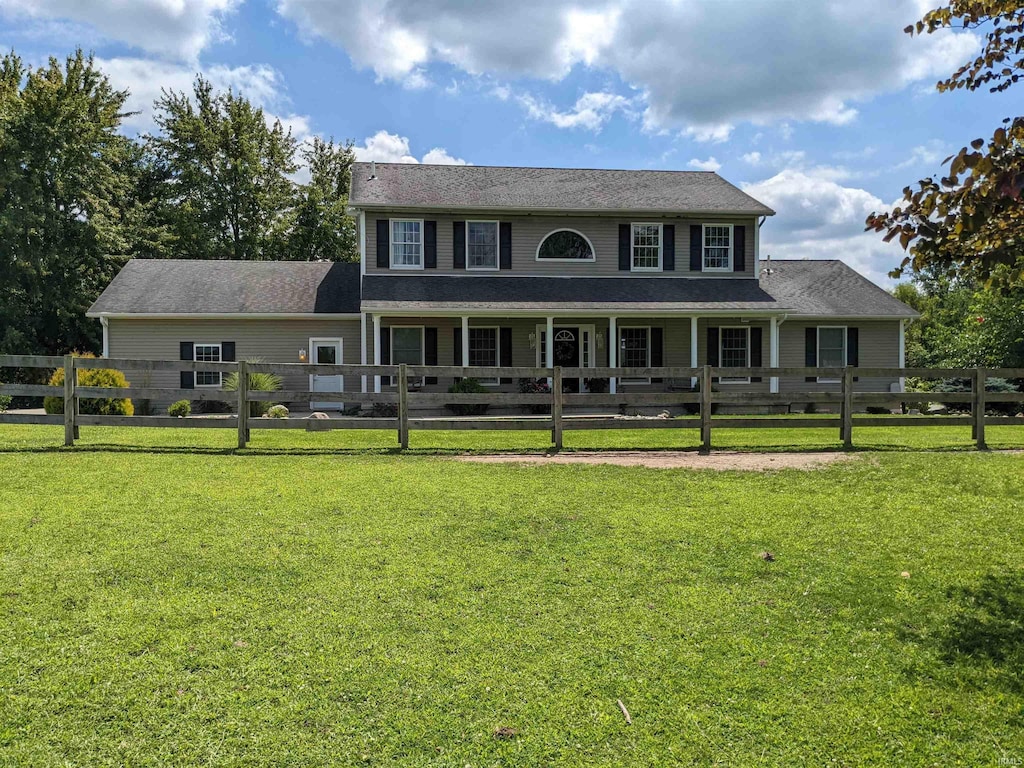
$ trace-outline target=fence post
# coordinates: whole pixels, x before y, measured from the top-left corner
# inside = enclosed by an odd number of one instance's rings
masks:
[[[75,432],[75,388],[76,382],[73,355],[64,355],[64,410],[65,446],[74,446]]]
[[[552,434],[552,440],[556,450],[561,450],[563,446],[562,411],[562,402],[563,398],[562,387],[562,370],[560,366],[555,366],[553,370],[552,387],[552,402],[551,411],[553,423]]]
[[[399,396],[398,409],[398,436],[401,449],[408,449],[409,445],[408,398],[408,383],[407,364],[399,363],[398,383],[398,392]]]
[[[705,455],[711,452],[711,418],[712,402],[711,365],[704,365],[701,374],[701,397],[700,408],[701,430],[701,445],[700,452]]]
[[[974,437],[977,449],[982,450],[986,449],[985,428],[985,411],[986,407],[985,390],[987,375],[986,368],[977,368],[975,373],[973,410],[974,422]]]
[[[249,408],[248,395],[249,381],[246,361],[242,360],[237,362],[238,368],[237,397],[238,421],[237,425],[238,435],[238,448],[245,448],[249,437],[248,430]]]
[[[853,446],[852,439],[853,417],[853,368],[846,366],[843,373],[842,384],[842,415],[841,438],[844,444],[844,449],[851,449]]]

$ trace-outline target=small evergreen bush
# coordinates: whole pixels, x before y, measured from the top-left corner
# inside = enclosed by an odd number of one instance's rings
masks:
[[[271,418],[280,419],[287,419],[290,413],[288,408],[282,404],[276,404],[270,406],[267,411],[266,415]]]
[[[104,398],[86,399],[79,400],[79,412],[83,414],[96,415],[134,415],[134,408],[131,400],[126,398]],[[112,387],[125,388],[130,385],[122,372],[111,369],[90,369],[78,369],[78,386],[87,387]],[[60,396],[49,396],[44,398],[44,410],[49,414],[64,414],[64,398]],[[49,386],[64,386],[64,368],[57,368],[48,381]],[[75,353],[75,357],[84,358],[96,358],[92,353]]]
[[[488,393],[487,389],[476,378],[464,378],[448,387],[448,393],[462,393],[477,394]],[[452,403],[445,406],[455,414],[461,416],[472,416],[485,414],[490,406],[486,403]]]
[[[191,403],[187,400],[179,400],[171,405],[168,409],[169,416],[174,417],[185,417],[190,415],[191,411]]]
[[[276,374],[264,372],[250,372],[248,376],[248,391],[270,392],[279,391],[282,385],[282,378]],[[266,414],[271,405],[270,401],[249,401],[249,416],[258,417]],[[234,393],[238,388],[238,372],[231,372],[223,379],[223,390]],[[246,361],[252,363],[261,363],[261,359],[256,358]]]

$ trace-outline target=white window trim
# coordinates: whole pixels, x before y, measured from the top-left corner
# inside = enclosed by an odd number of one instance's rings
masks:
[[[535,261],[545,263],[592,263],[596,261],[596,251],[591,240],[584,234],[578,230],[566,227],[562,227],[551,231],[542,237],[537,247],[535,254]],[[588,259],[556,258],[541,258],[539,252],[544,243],[551,236],[562,231],[573,233],[583,238],[587,243],[590,248],[592,256]]]
[[[500,221],[494,220],[467,220],[465,232],[465,245],[466,267],[466,271],[500,271],[501,255],[500,232]],[[469,239],[470,224],[493,224],[495,228],[496,249],[495,252],[495,267],[490,267],[470,266]]]
[[[816,326],[816,360],[818,363],[818,367],[821,367],[821,355],[820,343],[821,337],[821,330],[826,329],[841,329],[843,332],[843,338],[842,355],[843,367],[845,367],[848,356],[848,326]],[[817,377],[817,383],[822,383],[833,384],[840,383],[840,379]]]
[[[624,365],[624,351],[622,347],[622,343],[623,331],[634,329],[644,329],[647,333],[646,363],[644,367],[651,367],[652,339],[651,326],[619,325],[617,329],[617,337],[614,343],[618,344],[617,353],[617,357],[618,367],[628,367]],[[629,378],[619,377],[618,380],[621,385],[648,385],[652,382],[650,378]]]
[[[389,248],[390,268],[398,270],[423,270],[425,259],[425,228],[423,219],[394,218],[396,219],[389,219]],[[420,257],[418,265],[404,265],[395,263],[395,250],[394,231],[393,224],[396,222],[418,223],[420,231]]]
[[[722,331],[738,329],[746,331],[746,361],[744,367],[750,367],[751,351],[751,327],[748,325],[737,326],[719,326],[718,351],[719,368],[726,371],[726,367],[722,365],[723,359],[723,336]],[[751,384],[751,377],[731,377],[727,382],[725,375],[719,374],[719,383],[724,384]]]
[[[496,365],[500,367],[501,355],[501,336],[500,327],[496,326],[479,326],[473,325],[468,328],[467,338],[465,339],[467,360],[471,353],[469,342],[469,336],[473,330],[493,330],[495,334]],[[499,386],[501,381],[497,378],[479,378],[478,381],[482,386]]]
[[[196,362],[196,347],[216,347],[218,351],[218,358],[217,362],[223,362],[223,355],[222,344],[219,342],[215,343],[207,342],[193,342],[193,361]],[[222,387],[223,383],[223,372],[215,372],[218,377],[217,383],[213,384],[198,384],[198,373],[215,373],[213,372],[203,372],[195,371],[194,388],[209,388],[213,389]]]
[[[711,222],[702,224],[701,259],[702,272],[716,272],[723,273],[732,272],[734,268],[734,225],[727,223],[718,223]],[[727,267],[716,267],[712,268],[707,266],[707,256],[706,231],[708,227],[727,227],[729,230],[729,254]]]
[[[393,335],[396,328],[401,329],[418,329],[420,332],[420,358],[419,362],[413,364],[425,365],[425,326],[421,325],[408,325],[401,324],[388,326],[389,346],[388,352],[389,356],[389,360],[383,363],[389,365],[398,365],[392,362],[395,348]],[[397,375],[393,381],[389,385],[397,387]],[[425,382],[425,377],[420,377],[418,380],[421,385]],[[411,377],[409,381],[414,381]]]
[[[630,272],[663,272],[663,224],[659,222],[631,222],[630,229]],[[658,267],[635,267],[635,229],[640,226],[656,226],[658,229]]]

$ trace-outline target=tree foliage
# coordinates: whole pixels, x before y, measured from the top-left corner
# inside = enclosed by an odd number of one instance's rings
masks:
[[[1007,117],[989,139],[977,138],[945,161],[949,172],[937,180],[930,177],[904,189],[903,202],[891,211],[873,214],[867,218],[867,229],[885,233],[885,241],[897,240],[909,252],[899,267],[891,273],[894,278],[906,273],[919,274],[934,270],[948,277],[956,276],[1002,288],[1024,285],[1024,207],[1020,204],[1024,185],[1024,117]],[[1024,72],[1024,3],[1019,0],[954,0],[929,12],[918,22],[904,30],[910,35],[931,34],[954,27],[986,29],[982,53],[936,85],[940,92],[962,89],[973,91],[986,86],[993,92],[1003,91],[1015,84]]]
[[[62,64],[55,59],[36,69],[29,68],[12,52],[0,61],[0,304],[0,353],[25,351],[63,353],[76,348],[97,348],[99,326],[84,319],[84,312],[129,256],[132,205],[127,203],[132,185],[130,140],[118,133],[128,92],[115,90],[93,61],[79,50]]]
[[[358,261],[355,221],[346,211],[351,179],[351,168],[355,158],[351,142],[342,145],[316,137],[309,145],[301,149],[301,155],[310,173],[310,182],[299,188],[289,238],[289,258],[301,260],[335,260]]]

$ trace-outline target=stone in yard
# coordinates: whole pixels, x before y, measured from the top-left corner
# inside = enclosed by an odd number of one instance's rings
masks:
[[[920,415],[921,413],[920,409],[909,409],[908,414],[909,415]]]
[[[941,403],[931,403],[927,408],[927,414],[943,415],[947,414],[949,410],[947,406]]]
[[[318,420],[329,419],[330,417],[329,415],[323,412],[313,412],[306,418],[310,419],[314,419]]]

